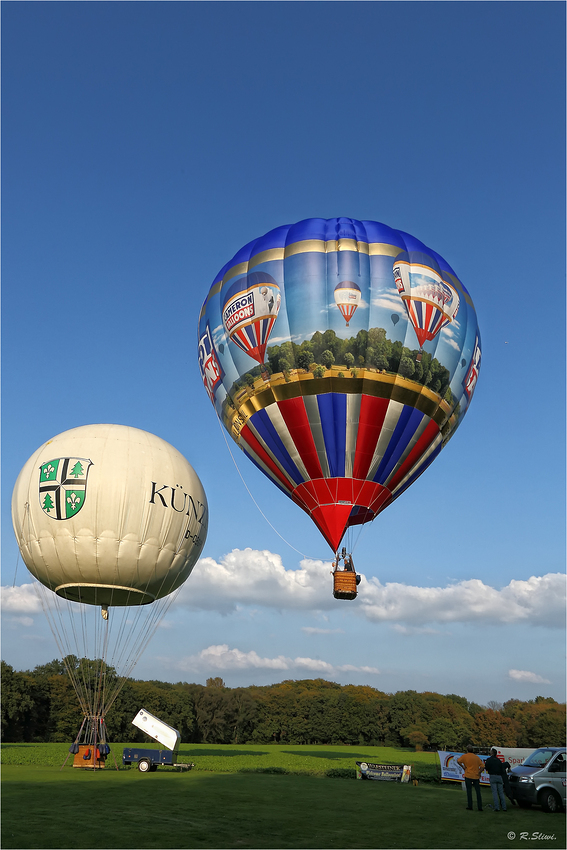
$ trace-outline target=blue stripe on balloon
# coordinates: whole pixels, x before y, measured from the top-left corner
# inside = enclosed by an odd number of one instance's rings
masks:
[[[424,319],[423,306],[424,308],[423,302],[417,301],[413,301],[413,306],[416,314],[417,320],[417,327],[423,330],[424,326]]]
[[[400,415],[397,423],[382,460],[374,477],[374,481],[385,485],[388,478],[401,458],[419,425],[423,418],[423,413],[410,406],[405,405]]]
[[[346,425],[347,399],[345,394],[329,393],[318,396],[317,400],[320,414],[324,441],[331,477],[345,477]]]
[[[396,490],[394,498],[396,499],[423,473],[438,455],[443,447],[443,443],[441,440],[438,445],[430,454],[427,459],[405,483],[399,490]]]
[[[270,326],[271,318],[262,319],[261,326],[261,335],[260,342],[265,343],[268,338],[268,331]]]
[[[253,348],[257,346],[257,342],[256,337],[254,333],[253,325],[248,325],[241,329],[243,333],[247,336],[250,341],[251,345]]]
[[[253,414],[251,418],[250,423],[264,442],[266,446],[289,476],[297,486],[304,481],[304,477],[300,472],[289,454],[277,432],[269,416],[265,410],[260,410]]]
[[[244,453],[255,466],[275,484],[286,496],[290,497],[290,493],[271,472],[268,468],[264,468],[246,448],[240,442],[240,447]]]

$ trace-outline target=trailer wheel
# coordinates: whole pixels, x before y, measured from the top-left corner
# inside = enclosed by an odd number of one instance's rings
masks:
[[[138,770],[141,772],[146,772],[150,771],[151,767],[151,764],[149,760],[144,758],[144,759],[139,760],[138,765]]]

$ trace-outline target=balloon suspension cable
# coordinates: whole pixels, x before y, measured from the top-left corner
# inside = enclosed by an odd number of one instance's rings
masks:
[[[12,587],[13,588],[15,588],[16,584],[17,574],[19,563],[21,555],[19,547],[18,548],[18,554],[16,560],[14,576]]]
[[[66,671],[76,693],[83,715],[90,718],[91,724],[97,718],[103,720],[117,698],[168,609],[177,597],[180,589],[150,604],[133,607],[110,607],[108,620],[101,618],[99,607],[69,600],[60,597],[36,580],[33,585],[51,629]]]
[[[244,486],[253,502],[260,513],[271,528],[290,548],[299,554],[305,559],[312,560],[318,560],[329,561],[328,557],[324,558],[317,558],[309,556],[299,550],[295,547],[277,530],[264,513],[255,499],[248,486],[241,472],[234,456],[227,438],[225,430],[222,425],[221,421],[217,417],[219,425],[222,434],[234,464]]]
[[[347,548],[350,554],[353,554],[360,541],[362,533],[365,529],[366,524],[362,524],[358,527],[358,531],[355,537],[354,526],[349,526],[347,529],[346,535],[349,542]]]

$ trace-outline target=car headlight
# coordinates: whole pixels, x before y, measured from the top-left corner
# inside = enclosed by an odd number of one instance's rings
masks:
[[[532,777],[520,777],[520,779],[519,781],[523,783],[532,783],[532,785],[534,781]]]

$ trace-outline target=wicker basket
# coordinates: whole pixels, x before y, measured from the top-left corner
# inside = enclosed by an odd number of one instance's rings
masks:
[[[74,755],[73,766],[75,768],[105,768],[105,760],[101,757],[96,758],[98,748],[91,745],[79,745],[79,752]],[[86,759],[85,756],[89,756]]]
[[[333,594],[336,599],[354,600],[357,595],[356,572],[352,571],[343,571],[335,570],[333,574]]]

